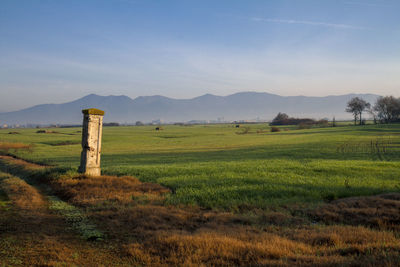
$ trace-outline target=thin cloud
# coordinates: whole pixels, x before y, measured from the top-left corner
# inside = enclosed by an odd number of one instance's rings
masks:
[[[345,3],[345,4],[350,5],[369,6],[367,7],[391,7],[391,5],[379,3],[380,4],[375,3],[365,2],[349,1],[348,1],[346,2]]]
[[[365,27],[361,27],[352,25],[344,24],[340,24],[321,22],[297,20],[277,19],[267,18],[254,17],[250,19],[253,21],[260,22],[280,23],[285,24],[298,24],[307,25],[320,26],[334,28],[348,29],[352,29],[359,30],[366,29]]]

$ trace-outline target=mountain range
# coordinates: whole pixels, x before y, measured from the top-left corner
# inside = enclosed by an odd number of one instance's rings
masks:
[[[81,109],[96,108],[106,111],[104,122],[135,123],[136,121],[149,122],[160,119],[164,122],[184,122],[192,120],[215,120],[219,118],[226,121],[241,120],[253,120],[257,118],[264,120],[272,120],[278,112],[283,112],[293,117],[305,117],[317,119],[325,118],[350,119],[352,115],[344,111],[347,103],[352,97],[360,97],[373,104],[378,96],[373,94],[354,94],[320,97],[296,96],[282,96],[274,94],[258,92],[241,92],[226,96],[219,96],[208,94],[189,99],[174,99],[158,95],[152,96],[142,96],[132,99],[126,96],[103,96],[91,94],[71,102],[60,104],[43,104],[12,112],[0,113],[0,125],[7,124],[80,124],[82,120]]]

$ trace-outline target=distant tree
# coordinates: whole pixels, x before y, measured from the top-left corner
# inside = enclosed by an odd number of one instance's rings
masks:
[[[286,113],[282,113],[280,111],[277,115],[272,121],[271,125],[282,125],[287,124],[288,119],[289,121],[289,117]]]
[[[386,96],[384,97],[379,97],[376,102],[373,108],[373,111],[377,113],[376,114],[377,117],[381,122],[388,123],[399,120],[400,118],[400,99],[396,98],[392,96]]]
[[[373,106],[371,106],[367,109],[367,113],[371,114],[369,115],[372,116],[374,124],[377,124],[377,119],[378,115],[377,117],[377,112],[375,111]]]
[[[295,125],[304,124],[311,125],[318,124],[318,122],[312,119],[308,118],[297,118],[289,117],[287,114],[279,112],[277,115],[270,124],[271,125]]]
[[[135,125],[138,126],[143,126],[144,124],[140,121],[136,121]]]
[[[362,99],[358,97],[355,97],[348,101],[347,105],[346,112],[352,113],[354,117],[354,121],[355,125],[357,122],[358,117],[359,119],[360,126],[362,123],[362,114],[366,109],[370,107],[370,103],[369,103]]]
[[[107,123],[103,123],[103,127],[104,125],[105,127],[108,126],[119,126],[119,123],[115,122],[109,122]]]
[[[332,127],[336,127],[336,121],[334,116],[332,122]]]

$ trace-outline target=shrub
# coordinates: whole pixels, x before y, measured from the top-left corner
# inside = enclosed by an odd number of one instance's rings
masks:
[[[49,130],[37,130],[36,133],[58,133],[60,132]]]
[[[298,129],[310,129],[311,128],[311,124],[305,123],[301,123],[298,125]]]
[[[271,132],[280,132],[280,128],[276,127],[277,126],[272,126],[271,128]]]
[[[329,121],[325,119],[320,119],[322,120],[319,120],[315,123],[319,126],[326,126],[324,127],[329,126]],[[335,123],[334,121],[333,123]]]
[[[239,132],[236,132],[236,134],[248,134],[250,131],[250,127],[249,127],[240,128],[243,130]]]
[[[289,117],[287,114],[283,113],[278,113],[278,114],[273,120],[270,124],[271,125],[298,125],[302,123],[309,124],[314,124],[318,123],[314,120],[309,118],[297,118]]]

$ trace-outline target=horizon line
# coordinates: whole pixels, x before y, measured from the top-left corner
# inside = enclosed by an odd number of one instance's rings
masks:
[[[281,97],[304,97],[317,98],[334,97],[352,95],[366,95],[381,96],[383,95],[372,93],[353,93],[333,95],[320,96],[300,95],[282,95],[271,93],[264,91],[240,91],[226,95],[217,95],[209,93],[204,94],[190,98],[178,98],[170,97],[162,95],[148,95],[138,96],[133,98],[129,96],[123,94],[119,95],[112,95],[114,94],[106,95],[100,95],[95,93],[91,93],[70,101],[58,103],[46,103],[38,104],[19,109],[15,110],[7,111],[0,112],[0,114],[15,112],[43,105],[57,105],[70,103],[84,98],[92,95],[102,97],[127,97],[132,100],[134,100],[143,97],[163,97],[168,99],[179,100],[191,100],[208,95],[219,97],[228,97],[237,94],[246,93],[250,93],[267,94],[276,96]]]

